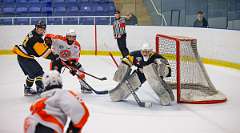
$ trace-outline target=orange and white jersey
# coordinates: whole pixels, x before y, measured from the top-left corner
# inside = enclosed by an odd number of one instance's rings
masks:
[[[67,121],[68,116],[74,124],[74,127],[82,129],[87,120],[89,116],[89,112],[86,106],[80,97],[80,95],[71,91],[67,90],[59,89],[54,89],[45,92],[41,94],[42,98],[38,99],[35,103],[33,103],[30,109],[32,114],[25,119],[24,128],[24,133],[34,133],[36,125],[39,123],[54,130],[55,132],[59,133],[63,133],[64,131],[64,127]]]
[[[60,56],[60,58],[66,61],[67,60],[78,60],[80,56],[80,52],[81,48],[79,42],[76,40],[74,41],[72,45],[68,45],[67,40],[65,36],[51,34],[47,34],[46,37],[50,37],[52,41],[52,45],[51,48],[54,54],[56,54]]]

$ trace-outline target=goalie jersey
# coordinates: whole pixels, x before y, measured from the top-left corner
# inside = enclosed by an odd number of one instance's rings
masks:
[[[143,66],[145,66],[155,62],[155,59],[160,59],[166,63],[168,65],[169,65],[168,61],[162,56],[159,54],[152,52],[149,56],[149,57],[145,62],[143,55],[142,56],[140,49],[139,51],[135,51],[131,52],[129,56],[128,57],[128,58],[133,64],[134,65],[139,68],[143,68]]]
[[[74,60],[78,61],[78,60],[80,56],[80,52],[81,48],[79,43],[76,39],[73,43],[74,44],[68,45],[67,40],[65,36],[51,34],[47,34],[45,37],[45,41],[48,37],[49,38],[51,39],[51,43],[47,43],[49,47],[51,47],[52,50],[54,54],[59,55],[61,59],[63,59],[65,61],[70,60]]]
[[[82,100],[79,94],[73,92],[68,90],[57,89],[53,89],[45,92],[41,94],[41,98],[31,105],[30,112],[31,110],[31,115],[29,116],[25,119],[24,132],[27,133],[31,133],[35,131],[36,125],[40,123],[41,124],[52,129],[57,133],[63,133],[64,131],[64,126],[66,125],[68,116],[70,118],[76,128],[82,129],[88,119],[89,115],[89,112],[85,104]]]

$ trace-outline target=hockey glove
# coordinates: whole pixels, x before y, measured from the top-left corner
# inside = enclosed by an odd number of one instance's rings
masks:
[[[72,70],[74,69],[70,70],[70,72],[74,77],[76,75],[77,71],[78,70]]]
[[[49,37],[45,37],[44,40],[46,45],[50,48],[51,48],[52,42],[51,38]]]
[[[159,58],[157,59],[155,59],[154,62],[160,66],[162,67],[158,67],[162,69],[161,70],[157,70],[161,73],[165,73],[161,76],[167,77],[171,77],[171,68],[169,64],[168,60]]]
[[[78,62],[74,61],[70,61],[72,62],[68,62],[70,63],[68,64],[76,69],[79,69],[83,66]],[[76,75],[77,71],[78,70],[72,70],[74,69],[70,70],[70,72],[73,76]]]
[[[78,62],[74,62],[76,63],[73,63],[73,66],[78,69],[79,69],[83,66]]]
[[[75,69],[79,69],[83,66],[78,62],[73,60],[74,61],[71,60],[67,62],[67,64],[75,68]]]
[[[166,59],[158,58],[153,61],[157,64],[162,64],[169,65],[168,61]]]
[[[133,65],[133,61],[134,57],[129,55],[128,56],[122,59],[122,63],[123,63],[129,66],[130,67]]]

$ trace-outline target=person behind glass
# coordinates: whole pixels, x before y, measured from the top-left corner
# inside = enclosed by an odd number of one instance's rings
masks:
[[[207,28],[208,26],[208,22],[204,16],[204,15],[203,11],[198,11],[197,14],[197,18],[194,22],[193,26],[196,27],[200,27]]]
[[[136,16],[132,13],[128,13],[126,17],[126,25],[137,25],[138,24],[138,20]]]
[[[126,28],[125,18],[120,16],[120,11],[116,10],[118,11],[115,11],[114,16],[115,14],[115,19],[113,23],[113,26],[114,38],[117,39],[118,47],[119,48],[121,53],[123,57],[126,57],[129,53],[129,51],[126,46],[126,33],[125,26]]]

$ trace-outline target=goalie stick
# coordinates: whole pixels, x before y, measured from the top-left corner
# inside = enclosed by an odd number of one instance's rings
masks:
[[[152,104],[151,102],[142,102],[131,85],[129,82],[130,75],[131,75],[132,68],[131,68],[127,70],[127,72],[124,77],[121,83],[119,84],[123,84],[123,81],[126,82],[127,88],[130,93],[134,98],[137,103],[140,107],[145,107],[149,108],[153,105]],[[135,72],[135,70],[132,74],[132,76],[134,72]]]
[[[89,87],[85,89],[91,90],[96,94],[103,95],[104,94],[108,94],[110,92],[108,90],[98,91],[92,88],[86,81],[82,80],[81,81],[87,86]],[[77,76],[79,76],[78,74]]]
[[[152,105],[152,103],[150,102],[142,102],[139,98],[135,91],[134,91],[132,87],[129,83],[127,79],[126,82],[126,83],[128,87],[130,92],[139,106],[142,107],[150,108]]]
[[[92,90],[94,93],[102,95],[100,94],[107,94],[110,92],[108,90],[100,91],[98,91],[92,88],[86,81],[82,80],[79,78],[87,87],[88,85],[89,90]],[[80,71],[80,70],[75,68],[68,65],[64,62],[62,60],[63,65],[70,70],[74,70],[82,72],[84,71]],[[76,72],[76,76],[80,77],[81,76],[77,73]]]
[[[68,65],[63,61],[60,62],[65,66],[65,67],[70,68],[73,70],[76,70],[80,72],[85,74],[94,78],[102,81],[103,80],[107,80],[107,78],[105,77],[97,77],[84,71],[77,69],[69,65]]]

